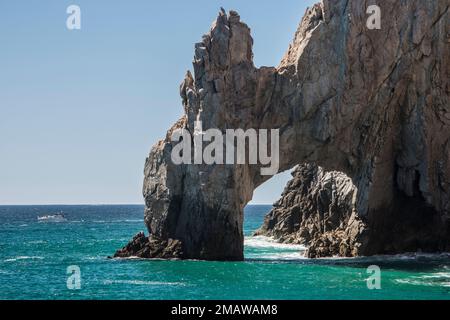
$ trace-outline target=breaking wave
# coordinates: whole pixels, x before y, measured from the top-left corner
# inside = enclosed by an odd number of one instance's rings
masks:
[[[304,255],[306,247],[302,245],[292,244],[285,244],[277,242],[275,239],[269,237],[263,236],[257,236],[253,237],[246,237],[244,242],[246,249],[246,255],[245,255],[247,259],[255,259],[281,261],[285,261],[305,259]]]
[[[280,243],[275,240],[272,238],[264,236],[256,236],[254,237],[246,237],[244,242],[245,246],[256,248],[268,248],[288,250],[297,251],[297,250],[301,251],[305,251],[306,247],[302,245],[292,244],[288,244]]]

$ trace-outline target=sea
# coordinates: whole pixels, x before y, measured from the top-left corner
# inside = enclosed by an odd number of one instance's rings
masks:
[[[94,206],[0,206],[0,300],[19,299],[77,299],[133,299],[222,300],[285,299],[290,300],[305,299],[312,300],[335,299],[339,300],[372,299],[450,299],[450,254],[414,254],[353,258],[308,259],[304,257],[305,248],[298,245],[284,245],[265,237],[253,237],[252,233],[260,227],[271,206],[248,206],[245,210],[245,262],[172,261],[129,259],[107,259],[119,248],[123,247],[137,232],[146,230],[143,221],[143,206],[138,205]],[[56,214],[63,211],[66,220],[57,222],[37,220],[39,216]]]

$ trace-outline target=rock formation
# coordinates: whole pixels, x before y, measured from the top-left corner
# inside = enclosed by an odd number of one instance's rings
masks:
[[[146,237],[144,233],[142,231],[133,237],[133,238],[125,247],[119,250],[114,254],[114,258],[123,258],[134,257],[146,259],[153,258],[157,257],[163,259],[177,259],[183,255],[181,243],[177,240],[160,240],[153,237]]]
[[[344,257],[349,257],[357,254],[358,238],[359,234],[364,231],[365,226],[358,217],[355,202],[357,194],[357,190],[349,177],[342,173],[336,172],[327,172],[313,164],[304,164],[297,167],[292,174],[293,178],[287,185],[280,200],[275,203],[274,207],[266,217],[263,226],[254,234],[269,236],[283,243],[293,243],[307,246],[307,257],[325,257],[337,254]]]
[[[316,251],[311,256],[342,254],[355,256],[420,250],[439,251],[450,249],[450,111],[449,103],[450,43],[448,0],[421,1],[378,0],[382,15],[381,30],[367,28],[367,8],[372,1],[348,0],[324,0],[307,11],[285,56],[278,67],[255,67],[253,63],[252,40],[249,29],[236,12],[221,12],[211,29],[195,47],[194,74],[188,73],[181,86],[181,95],[186,115],[170,129],[165,139],[154,146],[146,162],[143,193],[145,198],[145,221],[150,233],[149,241],[152,248],[146,256],[160,258],[170,257],[215,260],[243,260],[243,208],[252,198],[253,191],[270,177],[260,175],[260,165],[175,165],[171,160],[171,132],[182,127],[194,135],[194,121],[201,120],[205,129],[280,129],[280,171],[288,170],[299,164],[310,163],[320,166],[326,171],[340,171],[352,181],[352,212],[333,206],[318,210],[298,209],[300,215],[318,215],[302,221],[307,225],[317,223],[321,228],[306,230],[320,233],[306,235],[317,241],[326,236],[328,244],[315,245]],[[314,192],[315,182],[293,183]],[[335,176],[316,169],[316,175],[338,180]],[[325,184],[324,195],[340,185]],[[350,235],[343,238],[342,233],[349,231]],[[309,198],[303,193],[300,200]]]

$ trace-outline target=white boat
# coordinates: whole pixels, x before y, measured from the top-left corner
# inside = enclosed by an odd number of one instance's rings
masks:
[[[68,221],[62,213],[57,213],[59,214],[39,216],[38,218],[37,218],[39,222],[63,222]]]

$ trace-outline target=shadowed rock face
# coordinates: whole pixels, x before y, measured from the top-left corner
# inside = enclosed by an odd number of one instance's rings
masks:
[[[328,171],[335,170],[344,173],[352,183],[352,205],[339,209],[338,220],[344,224],[333,231],[335,224],[322,221],[327,228],[328,245],[318,245],[313,248],[329,247],[309,255],[318,256],[341,254],[354,256],[419,250],[435,251],[449,250],[450,186],[450,112],[449,101],[450,45],[448,0],[411,1],[383,0],[377,1],[382,13],[382,30],[369,30],[366,26],[366,2],[357,0],[325,0],[307,11],[284,58],[278,67],[255,68],[252,59],[252,40],[249,29],[235,12],[221,12],[207,35],[195,47],[194,74],[188,73],[181,86],[181,95],[186,115],[170,129],[165,139],[154,145],[146,162],[143,192],[146,204],[145,221],[154,247],[150,258],[166,257],[169,251],[174,257],[213,260],[243,260],[243,208],[252,199],[253,191],[270,177],[261,176],[259,165],[174,165],[171,160],[171,132],[180,127],[194,133],[194,121],[201,120],[205,129],[280,129],[280,170],[284,171],[302,163],[313,163]],[[342,232],[356,230],[344,249]],[[318,242],[325,229],[319,230],[310,237]],[[320,211],[311,221],[321,223]],[[358,225],[356,229],[346,227],[352,221]]]
[[[305,164],[297,167],[292,174],[293,178],[287,185],[280,200],[275,203],[274,207],[266,217],[263,226],[254,234],[269,236],[283,243],[289,243],[302,244],[308,246],[307,257],[326,257],[337,254],[344,257],[350,257],[358,254],[360,234],[364,232],[366,226],[359,218],[355,206],[357,191],[351,179],[341,172],[327,172],[313,164]]]

